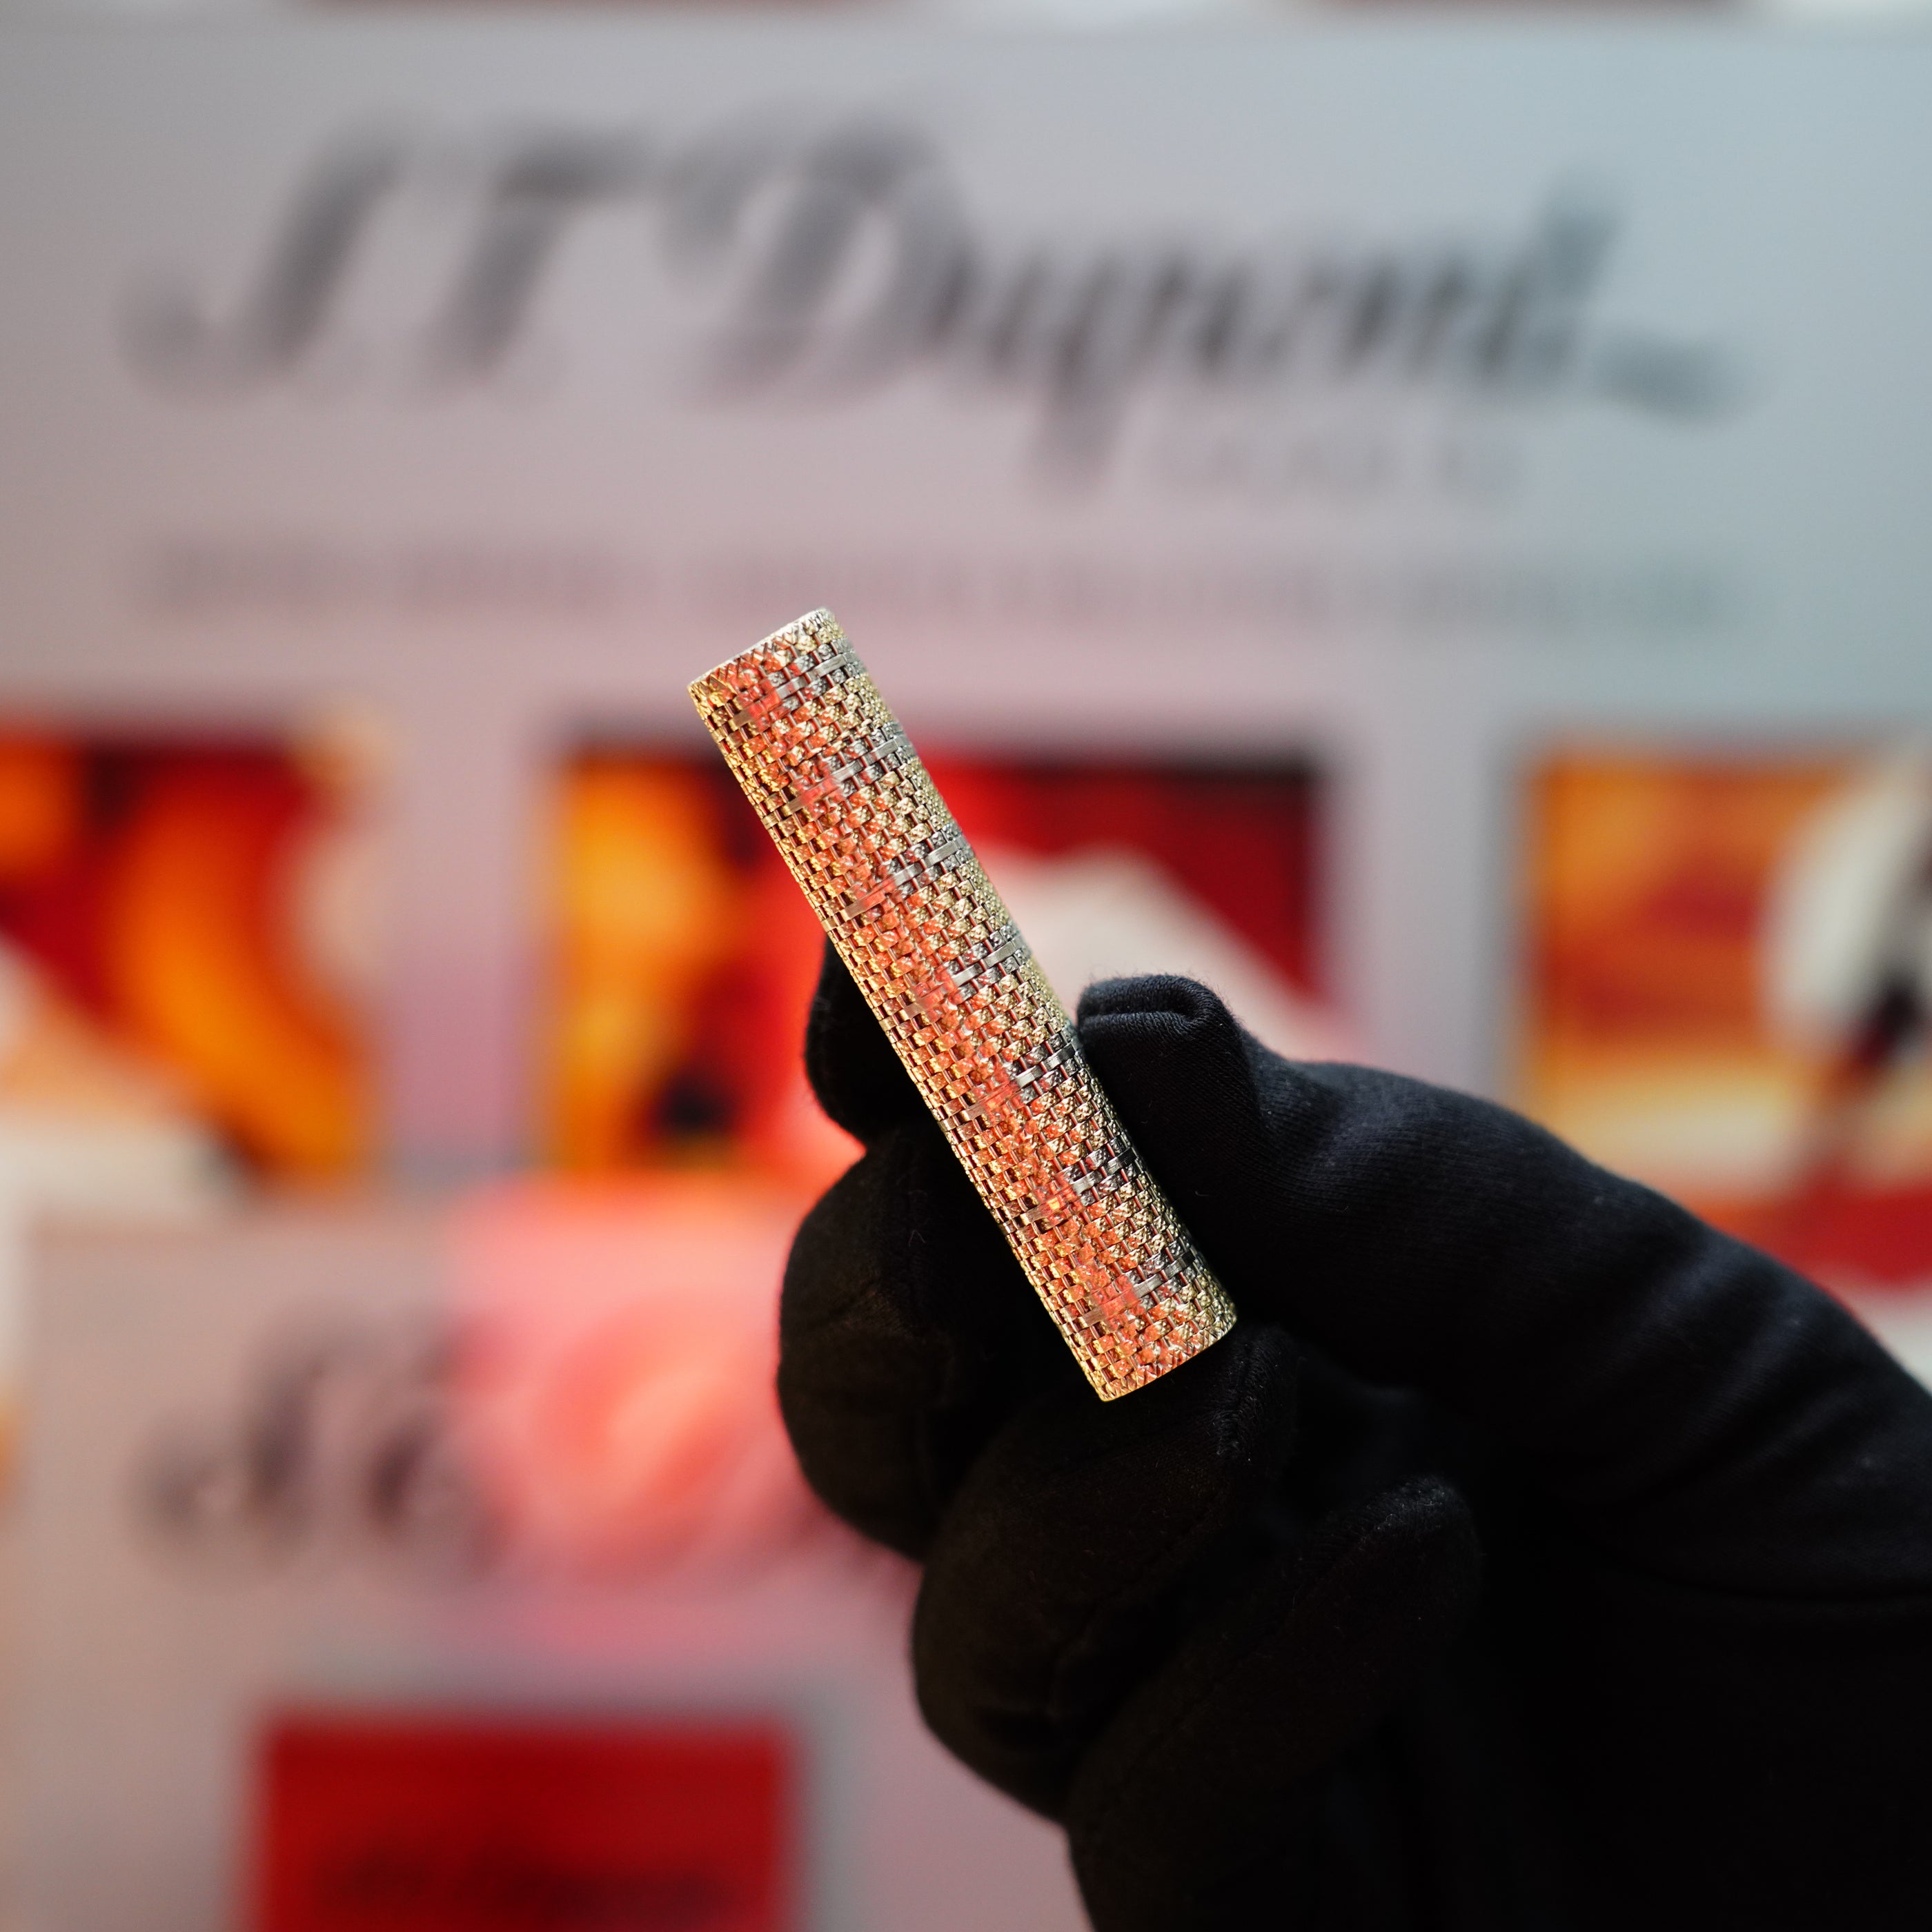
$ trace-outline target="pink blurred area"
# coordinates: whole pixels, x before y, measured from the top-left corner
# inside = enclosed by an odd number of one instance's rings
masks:
[[[452,1306],[460,1336],[454,1424],[481,1486],[518,1558],[584,1574],[679,1567],[742,1570],[776,1562],[802,1544],[837,1534],[799,1478],[776,1409],[776,1291],[790,1239],[809,1196],[778,1184],[724,1176],[661,1176],[618,1184],[532,1179],[474,1196],[455,1210],[450,1228]]]

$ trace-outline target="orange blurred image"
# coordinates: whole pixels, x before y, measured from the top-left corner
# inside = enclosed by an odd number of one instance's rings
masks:
[[[0,1085],[8,1100],[56,1114],[185,1112],[213,1133],[226,1156],[251,1173],[315,1178],[352,1173],[365,1166],[374,1142],[368,1052],[358,1002],[368,908],[359,902],[368,826],[347,763],[293,743],[17,732],[0,736],[0,952],[23,1010],[10,1030]]]
[[[552,836],[552,976],[544,1064],[549,1148],[556,1165],[581,1174],[692,1164],[752,1168],[809,1184],[833,1175],[853,1157],[853,1144],[821,1114],[804,1082],[800,1048],[824,939],[803,897],[722,764],[711,755],[599,744],[570,758],[560,779]],[[1260,1031],[1292,1049],[1319,1050],[1340,1036],[1322,996],[1316,776],[1293,760],[1268,767],[935,756],[930,769],[1069,1006],[1090,979],[1159,966],[1208,980]]]
[[[1608,1166],[1650,1182],[1844,1291],[1916,1284],[1932,1275],[1932,1082],[1926,1062],[1923,976],[1932,826],[1932,776],[1914,754],[1690,754],[1569,752],[1544,762],[1530,781],[1526,884],[1526,988],[1520,1031],[1519,1097],[1528,1112]]]

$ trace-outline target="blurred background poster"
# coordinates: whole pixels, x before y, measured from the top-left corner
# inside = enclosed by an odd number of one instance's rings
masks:
[[[340,1177],[364,1170],[375,1151],[374,1083],[368,1017],[376,994],[376,778],[346,737],[194,739],[176,734],[8,729],[0,723],[0,958],[15,1019],[0,1076],[6,1105],[124,1124],[172,1112],[211,1128],[225,1155],[249,1171],[277,1176]]]
[[[1920,751],[1894,749],[1568,752],[1544,762],[1532,778],[1521,1098],[1532,1112],[1609,1166],[1649,1181],[1846,1294],[1932,1282],[1932,1072],[1925,1054],[1932,980],[1932,767]]]
[[[820,1112],[805,1084],[799,1047],[825,945],[816,920],[728,771],[716,758],[602,742],[572,756],[560,777],[551,878],[557,922],[548,1072],[554,1158],[570,1172],[606,1174],[638,1166],[726,1162],[829,1179],[857,1150]],[[1339,1050],[1344,1031],[1322,998],[1316,776],[1306,765],[958,758],[933,753],[927,764],[1070,1009],[1094,980],[1140,971],[1187,972],[1214,983],[1278,1050],[1316,1058]]]
[[[337,1183],[368,1173],[379,1141],[374,1039],[382,812],[379,761],[346,722],[284,734],[190,732],[163,725],[64,728],[0,717],[0,1469],[10,1462],[30,1228],[46,1214],[175,1220],[207,1214],[253,1181]]]
[[[772,1400],[774,1287],[803,1194],[704,1174],[600,1187],[530,1180],[469,1192],[452,1202],[280,1203],[172,1230],[70,1231],[44,1244],[34,1280],[27,1452],[18,1496],[19,1603],[10,1610],[16,1908],[31,1924],[332,1932],[355,1928],[674,1927],[736,1932],[903,1925],[1072,1932],[1082,1922],[1055,1834],[953,1763],[920,1725],[903,1648],[915,1572],[836,1525],[804,1490]]]

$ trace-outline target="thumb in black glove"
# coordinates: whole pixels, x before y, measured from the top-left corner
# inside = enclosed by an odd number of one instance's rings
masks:
[[[1797,1278],[1496,1107],[1359,1068],[1292,1066],[1258,1047],[1203,988],[1171,980],[1112,984],[1082,1003],[1082,1041],[1145,1157],[1241,1309],[1232,1336],[1149,1389],[1107,1406],[1093,1398],[842,970],[830,964],[815,1006],[807,1059],[821,1099],[868,1151],[807,1220],[787,1276],[780,1395],[806,1474],[836,1510],[926,1564],[913,1642],[922,1705],[942,1739],[1002,1788],[1065,1821],[1082,1888],[1101,1932],[1225,1925],[1916,1924],[1932,1884],[1899,1804],[1928,1792],[1922,1726],[1932,1712],[1932,1404],[1836,1306]],[[1460,1636],[1476,1592],[1472,1509],[1489,1562],[1487,1603]]]

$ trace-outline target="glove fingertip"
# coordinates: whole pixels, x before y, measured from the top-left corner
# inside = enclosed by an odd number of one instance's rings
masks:
[[[1010,1406],[1045,1373],[1078,1373],[957,1161],[922,1108],[920,1118],[880,1138],[804,1216],[788,1258],[779,1309],[778,1404],[802,1468],[812,1488],[833,1510],[867,1535],[906,1554],[919,1554],[954,1483]]]
[[[1088,988],[1080,1003],[1078,1024],[1083,1049],[1150,1168],[1193,1234],[1210,1249],[1248,1250],[1258,1230],[1249,1225],[1268,1192],[1264,1172],[1268,1141],[1251,1049],[1258,1052],[1220,997],[1197,982],[1172,975],[1102,982]]]
[[[1083,1030],[1090,1022],[1108,1018],[1145,1019],[1163,1015],[1199,1032],[1223,1028],[1238,1035],[1238,1024],[1220,997],[1203,982],[1177,974],[1153,974],[1106,979],[1094,982],[1083,992],[1078,1004],[1077,1017]]]
[[[808,1021],[804,1054],[807,1078],[822,1108],[836,1124],[867,1144],[893,1126],[922,1112],[924,1106],[902,1064],[846,966],[828,940]]]

